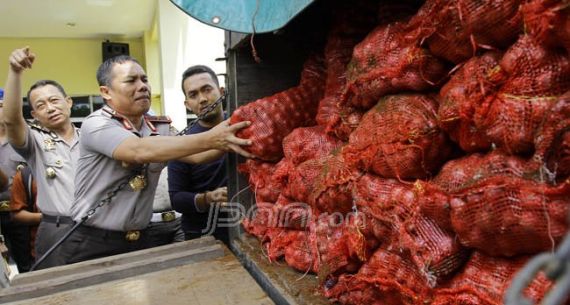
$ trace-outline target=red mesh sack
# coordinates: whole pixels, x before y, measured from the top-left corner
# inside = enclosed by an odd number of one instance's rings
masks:
[[[449,156],[451,152],[449,142],[444,132],[438,127],[436,118],[437,102],[429,96],[409,94],[387,96],[380,100],[376,106],[367,112],[358,128],[351,134],[349,144],[342,150],[346,160],[350,163],[360,168],[388,178],[413,179],[427,177],[436,172]]]
[[[447,132],[451,139],[457,143],[465,152],[485,151],[491,147],[491,142],[486,136],[484,131],[477,129],[473,121],[475,111],[483,102],[487,98],[491,97],[495,94],[502,75],[501,70],[498,64],[502,54],[496,52],[488,52],[479,57],[474,57],[469,60],[455,72],[451,78],[442,88],[439,95],[440,104],[438,111],[438,118],[440,127]]]
[[[276,222],[273,207],[273,203],[257,202],[256,204],[255,213],[249,217],[245,217],[242,222],[242,226],[246,232],[260,239],[263,239],[267,232],[268,228],[274,228]]]
[[[267,258],[271,262],[275,262],[286,255],[288,248],[294,247],[298,247],[308,241],[308,234],[306,231],[283,229],[285,228],[269,228],[266,233],[262,241],[265,249]],[[314,253],[307,251],[307,257],[299,256],[295,258],[300,262],[297,264],[291,264],[292,267],[297,266],[312,267],[310,263],[309,266],[305,266],[303,262],[309,261],[314,263]],[[305,269],[300,269],[303,271],[308,271]]]
[[[276,202],[281,192],[286,184],[286,178],[282,178],[282,176],[277,177],[273,176],[275,172],[281,173],[287,173],[289,169],[292,165],[285,160],[280,161],[278,164],[249,159],[246,162],[238,165],[238,170],[242,173],[247,175],[251,189],[255,196],[257,202]]]
[[[298,231],[294,234],[296,238],[292,240],[284,250],[284,257],[287,264],[291,267],[297,270],[305,273],[308,272],[317,272],[317,258],[315,254],[315,241],[311,239],[309,232],[305,231]]]
[[[444,229],[432,220],[427,218],[420,214],[416,195],[412,186],[390,179],[386,179],[370,175],[364,175],[354,185],[354,199],[358,210],[379,221],[385,229],[383,236],[377,239],[409,256],[429,284],[433,287],[439,281],[444,279],[455,270],[461,266],[466,256],[466,252],[459,244],[452,232]]]
[[[400,249],[408,253],[411,259],[417,267],[420,272],[426,277],[427,282],[430,287],[434,287],[446,279],[463,265],[469,255],[469,251],[461,246],[454,233],[443,229],[433,220],[420,214],[416,214],[408,219],[401,225],[399,233],[399,245]]]
[[[412,215],[415,204],[416,197],[411,186],[392,179],[386,179],[369,174],[365,174],[359,179],[354,184],[353,196],[355,204],[358,210],[366,214],[379,221],[386,229],[382,241],[390,241],[394,233],[399,232],[401,224]]]
[[[534,165],[519,157],[513,156],[509,156],[499,151],[493,151],[487,154],[482,154],[476,153],[457,159],[449,161],[444,165],[436,177],[430,182],[422,181],[418,181],[414,184],[416,193],[418,197],[418,203],[421,209],[423,215],[433,220],[445,230],[452,231],[451,220],[451,207],[450,202],[452,194],[479,181],[479,180],[497,176],[522,177],[535,174],[538,164]]]
[[[550,47],[563,47],[570,52],[570,10],[567,1],[559,0],[532,0],[525,3],[521,6],[526,32],[541,44]]]
[[[333,154],[322,158],[312,159],[300,164],[290,175],[287,195],[301,202],[309,203],[314,209],[313,213],[317,215],[322,212],[335,213],[333,212],[349,213],[352,209],[351,182],[357,179],[361,173],[348,165],[341,156]]]
[[[507,73],[508,77],[495,98],[490,100],[477,110],[475,121],[477,127],[484,130],[491,141],[500,147],[504,147],[509,153],[520,154],[532,153],[534,148],[534,136],[544,117],[546,111],[556,102],[558,97],[570,89],[570,62],[566,54],[550,49],[545,49],[528,36],[523,36],[506,52],[500,63],[502,69]]]
[[[468,59],[473,56],[478,48],[491,49],[498,49],[505,48],[512,44],[523,30],[521,16],[518,10],[521,0],[428,0],[410,23],[425,37],[430,50],[434,55],[448,60],[457,64]]]
[[[387,94],[405,90],[422,91],[435,87],[435,84],[445,77],[447,71],[443,63],[434,57],[426,50],[418,46],[418,41],[406,39],[406,30],[401,23],[393,23],[388,25],[383,25],[376,28],[361,42],[354,48],[353,55],[347,71],[347,83],[341,98],[341,104],[348,104],[365,109],[369,109],[375,105],[381,97]]]
[[[254,143],[244,148],[261,159],[269,161],[275,161],[283,157],[282,140],[295,128],[315,125],[315,117],[319,101],[323,92],[324,78],[322,64],[311,57],[306,63],[303,69],[300,85],[277,94],[254,101],[238,108],[231,116],[230,123],[232,124],[242,121],[251,121],[252,123],[249,127],[242,129],[237,133],[238,137],[250,139]]]
[[[325,55],[327,66],[327,79],[324,98],[320,101],[316,120],[318,124],[326,127],[326,132],[339,138],[346,141],[350,133],[355,129],[359,122],[362,115],[362,112],[353,107],[344,106],[339,104],[340,89],[343,88],[346,80],[346,65],[350,59],[352,48],[356,42],[354,38],[334,37],[329,37],[325,50]]]
[[[504,296],[512,281],[516,274],[524,265],[528,261],[528,257],[523,257],[506,259],[486,256],[483,254],[475,252],[462,271],[444,286],[435,290],[432,305],[499,305],[503,304]],[[539,274],[531,283],[524,292],[527,297],[531,299],[533,304],[538,304],[548,290],[551,288],[552,284],[543,274]]]
[[[331,284],[325,286],[324,294],[329,298],[342,304],[353,304],[357,305],[364,304],[403,305],[422,304],[429,299],[429,288],[424,278],[417,269],[414,264],[406,260],[399,255],[381,248],[376,251],[368,262],[361,267],[357,274],[353,275],[348,274],[342,275],[334,286]]]
[[[273,212],[275,216],[276,221],[275,222],[277,227],[302,230],[307,229],[312,218],[312,214],[311,209],[309,205],[305,203],[296,202],[285,197],[281,195],[276,202],[273,207]]]
[[[378,25],[372,15],[379,4],[372,1],[342,1],[333,11],[333,25],[328,35],[324,53],[327,70],[327,79],[325,87],[325,97],[320,101],[318,113],[316,119],[319,125],[326,126],[326,132],[346,142],[350,134],[358,125],[364,112],[354,107],[339,104],[340,90],[344,88],[346,81],[346,69],[352,55],[353,48],[373,27]],[[404,3],[381,3],[378,10],[381,14],[378,19],[383,24],[402,19],[413,14],[413,5]]]
[[[319,107],[319,112],[317,116],[317,122],[322,125],[326,126],[326,133],[335,136],[343,141],[348,141],[350,134],[356,129],[360,122],[364,113],[363,111],[348,105],[341,105],[339,102],[341,96],[335,95],[324,97],[320,102]]]
[[[538,161],[543,167],[544,171],[550,176],[549,180],[553,181],[557,180],[560,182],[566,180],[570,175],[570,91],[561,97],[558,101],[548,112],[535,138],[536,153],[533,159]]]
[[[354,273],[359,269],[363,262],[367,261],[379,244],[365,215],[361,213],[357,213],[345,215],[337,213],[331,214],[323,214],[311,225],[311,234],[314,234],[317,242],[318,274],[320,281],[324,281],[336,275],[343,273]]]
[[[508,155],[500,151],[496,150],[486,154],[475,153],[458,159],[452,160],[446,163],[432,182],[438,185],[444,191],[451,194],[455,193],[483,179],[499,176],[512,177],[524,177],[531,174],[535,166],[524,159],[520,157]]]
[[[438,224],[439,227],[449,232],[454,232],[451,223],[451,214],[450,195],[438,185],[434,183],[426,181],[419,180],[414,183],[414,191],[417,197],[417,203],[423,215]]]
[[[451,200],[451,219],[453,228],[462,244],[468,247],[475,248],[489,255],[498,256],[512,256],[522,254],[531,254],[547,250],[552,250],[555,246],[564,236],[568,228],[567,217],[570,204],[570,181],[555,187],[521,178],[497,176],[481,180],[454,193]]]
[[[344,143],[336,138],[326,134],[323,126],[314,126],[312,127],[308,127],[298,128],[293,131],[283,139],[283,149],[285,158],[291,161],[294,165],[298,165],[303,162],[312,159],[326,156],[339,147]]]
[[[302,230],[306,228],[312,216],[310,208],[307,204],[295,202],[283,196],[280,196],[275,204],[266,202],[257,202],[253,210],[250,210],[242,222],[245,231],[259,239],[267,241],[268,237],[276,234],[273,229],[277,231],[285,229],[295,229]]]

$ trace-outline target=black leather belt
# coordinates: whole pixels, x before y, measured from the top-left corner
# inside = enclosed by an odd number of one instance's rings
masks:
[[[42,221],[49,223],[60,224],[73,224],[74,222],[72,218],[68,216],[55,216],[46,214],[42,214]]]
[[[103,238],[107,238],[113,240],[124,240],[130,242],[134,242],[139,240],[144,232],[144,230],[117,231],[102,229],[90,226],[80,225],[77,230],[87,235],[96,236]]]

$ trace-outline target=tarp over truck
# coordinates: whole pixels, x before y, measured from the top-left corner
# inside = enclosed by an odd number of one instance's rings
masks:
[[[298,14],[311,4],[315,0],[218,0],[214,1],[210,0],[170,0],[173,4],[192,17],[206,24],[226,30],[244,33],[262,33],[274,31],[283,27]]]

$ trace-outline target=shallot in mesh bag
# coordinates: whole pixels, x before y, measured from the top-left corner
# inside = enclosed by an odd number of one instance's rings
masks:
[[[413,19],[409,25],[416,33],[420,33],[425,40],[431,52],[436,56],[458,64],[475,55],[478,49],[503,49],[512,44],[523,30],[522,19],[519,9],[521,0],[428,0]]]
[[[555,181],[562,182],[570,176],[570,92],[568,92],[560,97],[554,106],[546,113],[545,118],[535,136],[535,141],[536,151],[533,159],[540,163],[544,172],[550,181]]]
[[[387,94],[408,90],[417,91],[424,91],[435,87],[446,75],[447,69],[443,63],[431,55],[429,51],[419,46],[419,40],[411,40],[406,37],[406,27],[401,23],[382,25],[373,30],[366,38],[355,47],[352,58],[347,71],[347,82],[340,101],[341,105],[350,105],[367,110],[373,107],[381,97]]]
[[[474,119],[476,125],[479,130],[484,130],[491,142],[513,154],[530,154],[534,152],[534,136],[544,118],[546,112],[552,107],[559,97],[570,89],[570,61],[567,54],[559,50],[545,48],[526,34],[507,50],[500,62],[501,69],[506,73],[507,78],[493,99],[487,99],[483,105],[477,109]]]
[[[343,148],[345,160],[366,171],[370,171],[383,177],[390,178],[409,179],[424,178],[435,174],[451,154],[451,148],[447,136],[439,127],[437,123],[437,103],[431,96],[416,94],[389,95],[381,99],[374,108],[367,112],[358,128],[350,135],[349,145]]]
[[[438,111],[438,118],[440,126],[450,137],[454,141],[466,152],[487,151],[491,146],[491,142],[483,130],[478,129],[473,120],[476,109],[488,98],[492,98],[496,93],[504,76],[499,66],[499,62],[503,54],[496,52],[487,52],[481,56],[472,58],[465,63],[453,74],[451,78],[442,88],[439,95],[440,104]]]
[[[253,144],[244,148],[262,160],[277,161],[283,157],[282,140],[295,128],[315,125],[315,118],[319,101],[323,96],[324,74],[322,63],[319,59],[311,57],[306,62],[302,72],[300,85],[268,97],[262,98],[239,107],[232,115],[230,120],[231,124],[242,121],[252,121],[251,125],[237,132],[238,137],[251,139]]]
[[[516,274],[530,258],[525,256],[507,259],[503,258],[490,257],[476,251],[461,272],[448,282],[435,290],[432,304],[437,305],[454,305],[458,304],[467,305],[498,305],[503,304],[504,297]],[[531,282],[524,292],[525,296],[530,299],[534,304],[539,303],[552,286],[552,282],[547,279],[542,273],[539,273]]]

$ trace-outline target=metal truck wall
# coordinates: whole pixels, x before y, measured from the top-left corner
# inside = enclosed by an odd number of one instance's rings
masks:
[[[252,36],[226,31],[226,50],[227,70],[226,85],[228,96],[226,108],[230,113],[240,106],[298,85],[303,64],[306,58],[313,52],[322,52],[326,36],[326,17],[329,13],[326,2],[320,1],[312,5],[282,29],[275,33],[259,34]],[[230,230],[231,248],[259,284],[276,304],[330,304],[325,298],[314,294],[317,281],[314,276],[300,274],[287,266],[269,263],[264,256],[258,240],[245,234],[241,226],[232,226]],[[228,188],[232,203],[236,203],[246,212],[256,203],[247,179],[237,171],[237,165],[245,160],[231,153],[228,164],[229,181]],[[259,61],[254,58],[254,49]]]
[[[227,78],[228,104],[226,109],[231,113],[240,106],[298,85],[302,66],[308,55],[314,52],[321,52],[326,38],[326,17],[329,13],[328,8],[323,2],[318,2],[310,7],[295,19],[286,27],[277,32],[265,34],[257,34],[253,36],[230,32],[226,32]],[[229,194],[233,197],[231,202],[237,202],[244,207],[246,211],[254,204],[253,192],[249,188],[247,178],[237,172],[237,165],[244,160],[232,154],[229,161]],[[243,233],[241,228],[232,228],[231,232],[232,238],[239,238]],[[254,55],[254,49],[259,61],[257,63]]]

